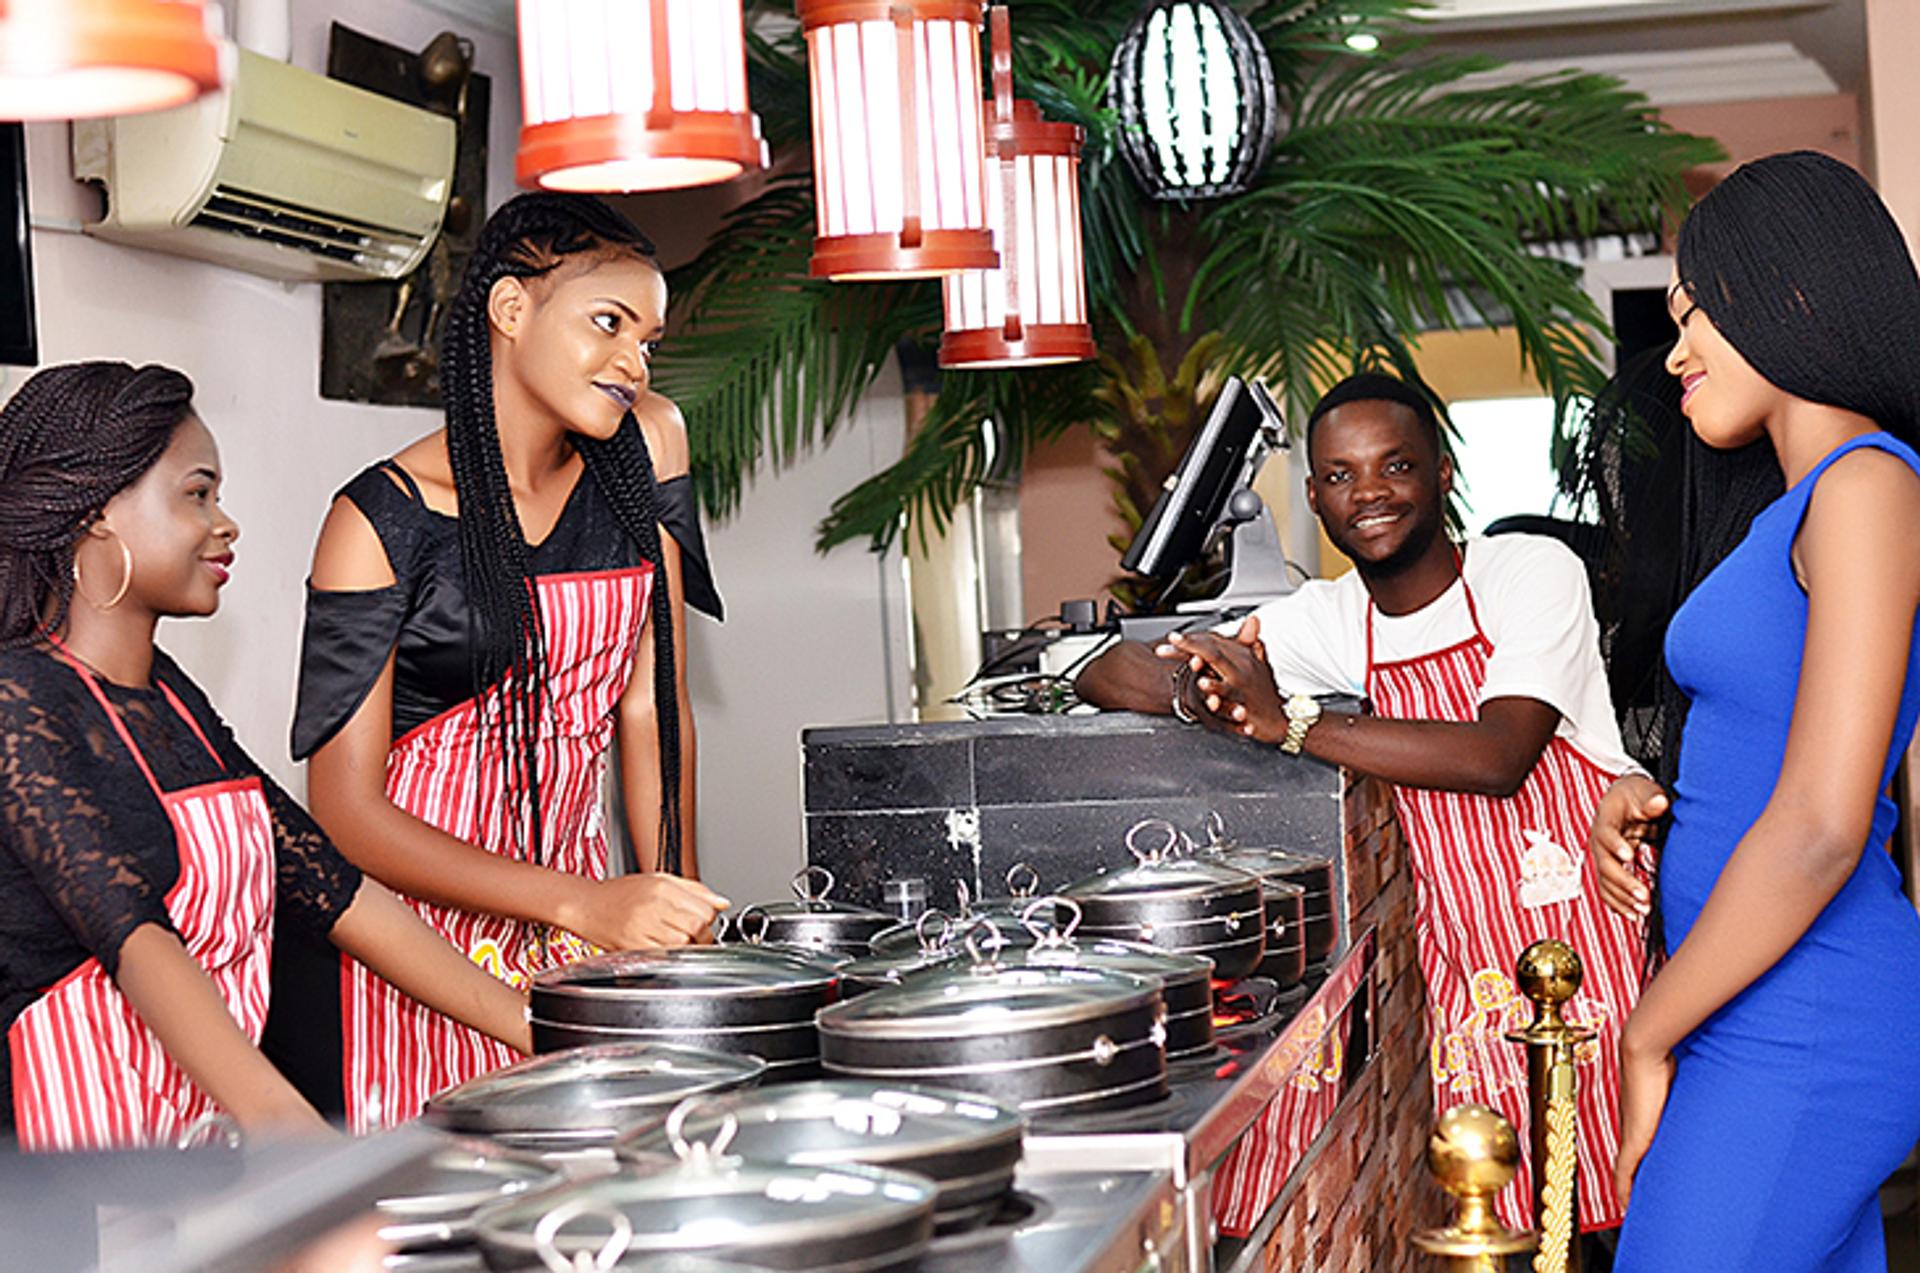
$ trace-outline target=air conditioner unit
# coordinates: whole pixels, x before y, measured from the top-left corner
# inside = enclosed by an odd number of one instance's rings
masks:
[[[104,186],[106,216],[84,228],[96,237],[201,259],[278,279],[340,281],[400,278],[421,263],[438,233],[451,194],[457,131],[451,119],[240,49],[228,87],[185,107],[151,114],[83,121],[73,124],[73,176]]]

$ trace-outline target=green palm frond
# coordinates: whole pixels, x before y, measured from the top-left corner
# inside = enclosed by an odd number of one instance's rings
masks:
[[[1573,268],[1545,253],[1542,244],[1656,229],[1683,199],[1680,173],[1719,154],[1711,143],[1666,129],[1643,100],[1608,78],[1571,72],[1500,84],[1482,77],[1489,60],[1435,55],[1420,36],[1418,0],[1235,0],[1268,49],[1279,93],[1283,126],[1258,184],[1247,194],[1190,209],[1150,201],[1137,189],[1117,150],[1118,122],[1106,106],[1108,60],[1138,8],[1132,0],[1012,0],[1016,93],[1086,130],[1081,189],[1089,300],[1104,361],[1076,367],[949,373],[898,463],[838,499],[818,529],[821,548],[857,539],[882,548],[908,523],[937,530],[983,479],[1014,475],[1031,446],[1083,425],[1179,441],[1181,425],[1155,416],[1164,404],[1128,401],[1125,370],[1147,349],[1158,367],[1181,367],[1207,331],[1207,375],[1244,370],[1262,375],[1299,414],[1323,385],[1358,366],[1384,366],[1415,380],[1414,344],[1422,331],[1478,323],[1514,325],[1526,365],[1562,410],[1601,381],[1595,333],[1606,329]],[[930,350],[941,328],[938,286],[925,283],[823,284],[807,277],[813,222],[805,46],[790,22],[749,39],[752,99],[787,174],[726,219],[701,257],[673,277],[677,327],[660,360],[660,380],[691,420],[702,499],[714,514],[730,512],[761,462],[787,463],[833,433],[902,341]],[[1137,506],[1163,456],[1118,456],[1119,507]],[[1383,38],[1379,54],[1357,55],[1343,41],[1358,28]],[[753,13],[793,16],[793,0],[754,0]]]
[[[941,320],[936,284],[848,287],[810,279],[807,274],[815,218],[809,177],[776,179],[763,194],[728,216],[706,252],[670,278],[682,329],[662,350],[657,373],[660,386],[698,426],[692,430],[693,464],[703,504],[720,517],[732,511],[763,457],[783,466],[832,433],[873,382],[903,336],[937,328]]]

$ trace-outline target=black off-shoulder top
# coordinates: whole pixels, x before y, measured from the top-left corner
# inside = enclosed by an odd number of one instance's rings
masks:
[[[473,697],[470,656],[473,622],[464,591],[457,518],[429,509],[412,477],[389,459],[360,473],[339,492],[364,514],[383,544],[396,583],[382,588],[352,591],[309,588],[291,749],[296,759],[307,759],[338,732],[359,708],[392,653],[396,661],[391,732],[394,739]],[[590,474],[583,471],[551,533],[531,549],[533,572],[544,575],[630,568],[639,564],[638,552],[619,525],[613,509]],[[721,620],[724,608],[712,578],[690,476],[683,474],[659,484],[659,520],[679,546],[687,605]]]

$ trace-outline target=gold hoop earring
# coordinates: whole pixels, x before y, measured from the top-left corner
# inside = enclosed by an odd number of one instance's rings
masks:
[[[74,590],[91,606],[100,611],[110,611],[123,600],[130,588],[134,565],[130,547],[115,533],[114,538],[119,547],[123,566],[123,577],[119,588],[110,600],[104,603],[96,602],[86,591],[82,584],[81,569],[77,550],[73,559],[72,574]]]

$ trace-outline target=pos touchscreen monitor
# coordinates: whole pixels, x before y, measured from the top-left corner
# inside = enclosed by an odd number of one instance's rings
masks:
[[[1283,419],[1263,387],[1232,376],[1226,381],[1212,409],[1121,560],[1122,569],[1157,580],[1168,581],[1203,554],[1233,492],[1250,481],[1249,458],[1264,431],[1283,437]]]

